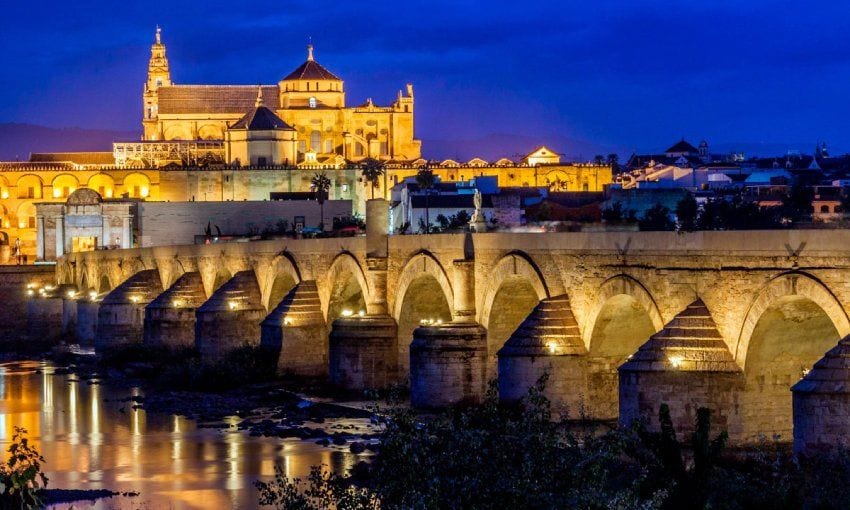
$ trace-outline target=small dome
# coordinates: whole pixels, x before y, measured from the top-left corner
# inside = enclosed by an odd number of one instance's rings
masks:
[[[249,112],[230,127],[231,130],[265,131],[274,130],[286,130],[293,131],[294,129],[286,123],[271,110],[264,106],[257,106],[255,109]]]
[[[323,66],[314,60],[313,55],[313,49],[312,45],[308,45],[308,56],[306,61],[284,78],[282,81],[315,80],[341,81],[341,79],[332,73]]]

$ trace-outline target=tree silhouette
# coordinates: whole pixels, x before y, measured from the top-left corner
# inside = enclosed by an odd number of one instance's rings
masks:
[[[323,173],[316,173],[311,180],[311,186],[314,190],[320,206],[320,218],[319,227],[320,231],[324,231],[324,218],[323,209],[324,203],[327,198],[331,183],[330,179]]]
[[[426,164],[421,166],[418,171],[416,177],[416,181],[420,188],[424,192],[425,200],[425,210],[426,216],[425,223],[426,223],[425,234],[430,233],[431,223],[430,225],[429,208],[429,197],[435,184],[435,177],[430,167]]]
[[[374,199],[374,190],[378,187],[380,178],[385,172],[385,164],[382,162],[373,158],[366,158],[361,163],[361,174],[365,182],[371,185],[371,198]]]

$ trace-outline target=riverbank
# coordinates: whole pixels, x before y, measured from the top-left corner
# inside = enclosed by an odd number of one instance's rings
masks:
[[[57,364],[56,371],[66,371],[87,384],[108,384],[129,389],[138,389],[139,394],[124,398],[125,409],[140,408],[153,413],[184,416],[204,428],[235,428],[254,436],[310,440],[322,445],[348,445],[354,454],[377,450],[377,437],[382,428],[374,410],[389,395],[369,395],[340,392],[321,379],[277,377],[268,353],[260,348],[244,348],[236,351],[220,361],[208,363],[201,360],[194,349],[172,350],[130,347],[108,352],[101,356],[73,353],[69,350],[55,350],[44,356]]]

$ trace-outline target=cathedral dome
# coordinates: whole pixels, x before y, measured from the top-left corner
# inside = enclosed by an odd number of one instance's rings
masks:
[[[342,81],[341,79],[328,70],[323,66],[314,60],[313,53],[313,49],[312,45],[308,45],[308,56],[306,61],[284,78],[282,81],[316,80],[331,81]]]
[[[262,88],[260,87],[258,91],[258,95],[254,109],[250,111],[227,129],[234,130],[263,131],[280,130],[287,130],[294,131],[294,129],[285,122],[276,114],[271,110],[263,105]]]

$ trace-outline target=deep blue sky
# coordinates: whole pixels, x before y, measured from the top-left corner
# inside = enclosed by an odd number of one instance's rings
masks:
[[[371,96],[378,104],[389,103],[408,80],[414,83],[417,96],[417,136],[424,139],[475,138],[494,133],[571,137],[628,149],[660,149],[684,135],[693,141],[799,143],[804,150],[821,138],[844,148],[850,140],[850,7],[844,2],[759,1],[661,2],[636,0],[566,2],[527,0],[519,2],[422,1],[279,1],[247,2],[214,0],[160,2],[50,1],[6,3],[1,21],[0,121],[116,129],[139,129],[140,95],[155,24],[161,25],[176,83],[275,83],[304,60],[306,39],[312,36],[318,60],[345,80],[350,105]]]

